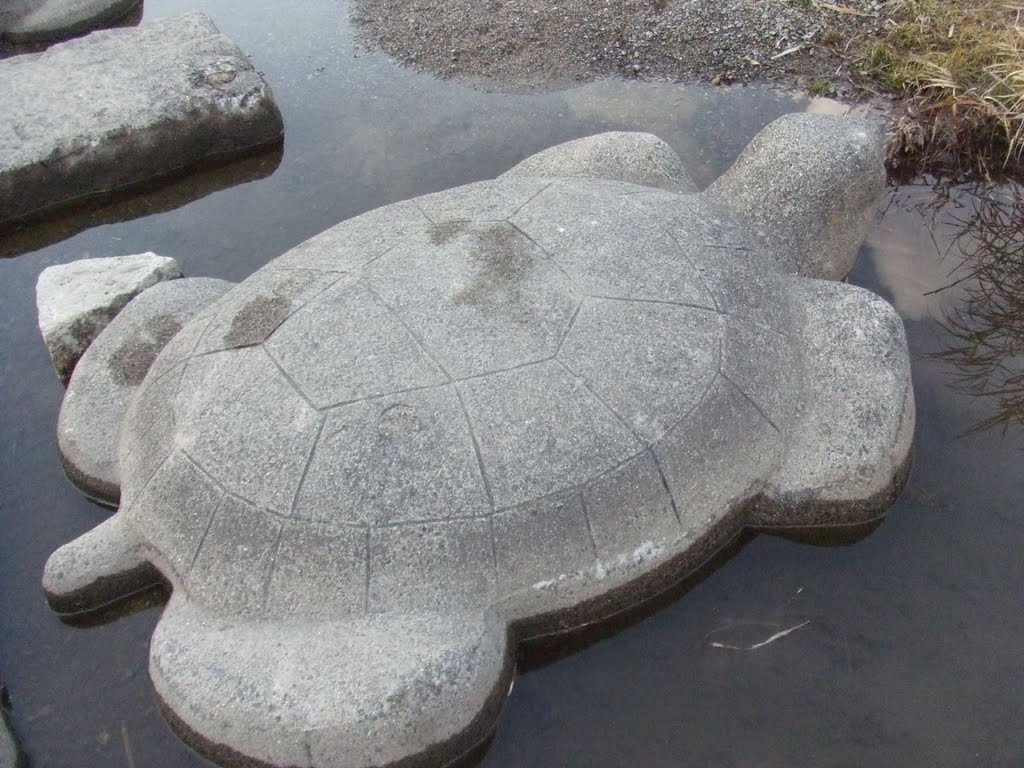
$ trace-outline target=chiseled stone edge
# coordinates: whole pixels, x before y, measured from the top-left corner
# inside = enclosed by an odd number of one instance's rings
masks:
[[[70,481],[91,500],[105,507],[116,509],[120,501],[120,486],[107,479],[101,478],[86,472],[70,461],[58,443],[58,452],[63,471]]]
[[[116,513],[101,523],[59,549],[60,557],[55,559],[53,555],[47,561],[41,584],[47,601],[56,612],[65,616],[83,616],[102,613],[110,606],[124,601],[144,590],[160,584],[167,584],[166,578],[146,557],[138,537],[127,524],[123,513]],[[98,574],[90,579],[81,578],[86,573]]]
[[[102,577],[76,590],[61,593],[44,588],[44,593],[50,608],[63,617],[74,617],[96,615],[100,614],[113,605],[127,601],[141,592],[157,586],[169,587],[169,583],[160,571],[150,563],[146,562],[137,565],[126,571]]]
[[[235,157],[224,157],[222,163],[213,158],[200,170],[185,169],[181,172],[134,184],[76,202],[34,226],[30,220],[4,232],[0,240],[0,259],[16,256],[41,249],[68,239],[85,230],[104,225],[120,223],[175,210],[217,192],[269,177],[277,171],[284,154],[280,140],[276,146],[260,147]]]
[[[794,495],[781,498],[757,497],[753,509],[762,521],[750,526],[752,530],[768,534],[777,534],[792,538],[814,540],[831,531],[838,532],[844,529],[859,530],[872,528],[886,518],[888,510],[901,494],[908,480],[913,466],[914,452],[912,445],[897,468],[889,485],[877,492],[868,499],[853,501],[815,500],[799,500]],[[773,523],[772,519],[781,509],[800,508],[803,519],[797,524]]]
[[[440,766],[450,766],[461,761],[473,753],[490,739],[515,676],[515,649],[513,644],[507,643],[503,667],[483,707],[478,712],[467,727],[444,740],[433,744],[421,751],[378,768],[436,768]],[[154,692],[160,711],[174,732],[186,743],[202,756],[225,768],[300,768],[296,766],[285,767],[247,755],[229,746],[215,742],[201,734],[186,723],[156,690]]]
[[[756,530],[768,533],[795,533],[828,530],[829,528],[860,527],[882,519],[901,493],[906,484],[912,469],[914,454],[913,442],[914,402],[911,383],[909,383],[902,414],[900,433],[904,431],[904,424],[910,427],[909,436],[901,434],[897,437],[907,437],[905,452],[897,459],[890,483],[865,499],[814,499],[810,489],[801,493],[784,493],[775,497],[760,496],[755,500],[754,513],[759,521],[751,526]],[[790,524],[780,521],[799,516],[800,523]],[[790,514],[794,510],[799,510],[798,515]]]

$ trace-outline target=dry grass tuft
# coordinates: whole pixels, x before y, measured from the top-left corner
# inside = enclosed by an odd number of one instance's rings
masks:
[[[876,39],[861,44],[857,60],[858,69],[904,99],[904,113],[897,118],[895,136],[890,148],[890,163],[893,168],[942,168],[958,175],[973,173],[989,177],[1007,174],[1019,175],[1024,169],[1024,5],[996,0],[892,0],[885,7],[886,22]]]

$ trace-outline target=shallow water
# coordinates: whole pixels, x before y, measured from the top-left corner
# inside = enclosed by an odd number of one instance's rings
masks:
[[[918,406],[916,462],[907,489],[879,530],[851,547],[812,547],[760,535],[684,596],[635,624],[572,655],[519,675],[483,764],[489,768],[579,766],[1024,765],[1024,611],[1024,431],[1017,425],[964,434],[999,408],[1000,396],[974,397],[952,388],[962,371],[930,355],[958,342],[938,321],[969,301],[971,281],[929,296],[947,283],[959,259],[946,251],[962,208],[927,209],[930,189],[901,189],[888,203],[850,279],[893,300],[908,322]],[[0,675],[10,688],[13,722],[36,766],[79,768],[206,765],[171,733],[156,708],[147,672],[147,647],[159,608],[86,630],[64,626],[46,606],[38,582],[50,551],[99,522],[108,513],[84,500],[62,475],[56,449],[55,426],[61,391],[35,324],[34,282],[42,267],[79,258],[153,250],[179,259],[187,274],[241,279],[271,258],[341,219],[390,201],[495,175],[536,150],[573,137],[610,129],[641,129],[661,135],[680,152],[701,188],[719,174],[760,127],[782,113],[807,108],[801,99],[768,91],[603,83],[542,95],[488,94],[407,72],[378,55],[353,50],[344,2],[268,2],[147,0],[146,18],[203,9],[252,56],[275,90],[287,125],[284,152],[274,173],[228,189],[214,181],[149,209],[148,217],[90,228],[53,245],[0,262],[0,380],[4,417],[0,427]],[[750,646],[797,624],[801,628],[751,652],[717,646]],[[39,243],[72,234],[74,227],[40,232]]]

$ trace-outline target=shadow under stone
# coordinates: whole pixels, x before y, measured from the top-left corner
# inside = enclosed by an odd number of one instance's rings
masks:
[[[96,30],[139,26],[144,12],[142,0],[120,0],[110,3],[94,15],[68,19],[67,23],[54,22],[49,24],[45,21],[36,28],[24,28],[23,20],[46,4],[46,0],[6,0],[0,7],[0,59],[16,55],[39,52],[56,43],[84,35]]]
[[[63,241],[89,228],[127,221],[173,210],[222,190],[268,177],[277,170],[283,155],[282,142],[268,148],[263,148],[241,159],[209,163],[192,172],[154,179],[118,190],[111,195],[95,196],[58,215],[8,226],[0,224],[0,259],[17,256]]]

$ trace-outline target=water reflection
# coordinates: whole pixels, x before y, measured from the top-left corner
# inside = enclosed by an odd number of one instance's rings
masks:
[[[875,233],[871,254],[879,276],[893,294],[893,300],[903,316],[915,320],[934,319],[941,329],[939,346],[926,355],[945,369],[948,388],[991,402],[985,413],[967,431],[1024,426],[1024,189],[1017,185],[984,183],[954,186],[933,182],[891,189],[883,221]]]
[[[184,177],[158,179],[145,186],[134,186],[130,191],[115,199],[103,198],[92,204],[80,205],[55,217],[19,226],[11,230],[0,229],[0,259],[40,249],[67,239],[86,229],[102,225],[116,223],[174,210],[219,191],[268,177],[279,167],[283,154],[282,147],[278,146],[267,151],[261,150],[258,154],[228,163],[216,163],[197,171],[190,170]]]
[[[985,186],[972,188],[965,207],[952,215],[957,229],[951,247],[958,256],[956,284],[939,290],[961,287],[963,300],[948,312],[942,324],[951,337],[946,349],[933,355],[957,369],[950,381],[950,387],[967,394],[995,400],[995,412],[977,424],[973,429],[982,430],[1000,426],[1004,431],[1012,425],[1024,427],[1024,191],[1017,185]]]
[[[11,42],[4,33],[4,27],[13,25],[40,4],[24,0],[4,0],[0,5],[0,59],[20,54],[41,52],[61,39],[45,40],[34,42]],[[80,36],[98,29],[133,27],[141,23],[144,13],[143,2],[141,0],[120,18],[98,23],[86,29],[71,35],[65,35],[64,39]]]

